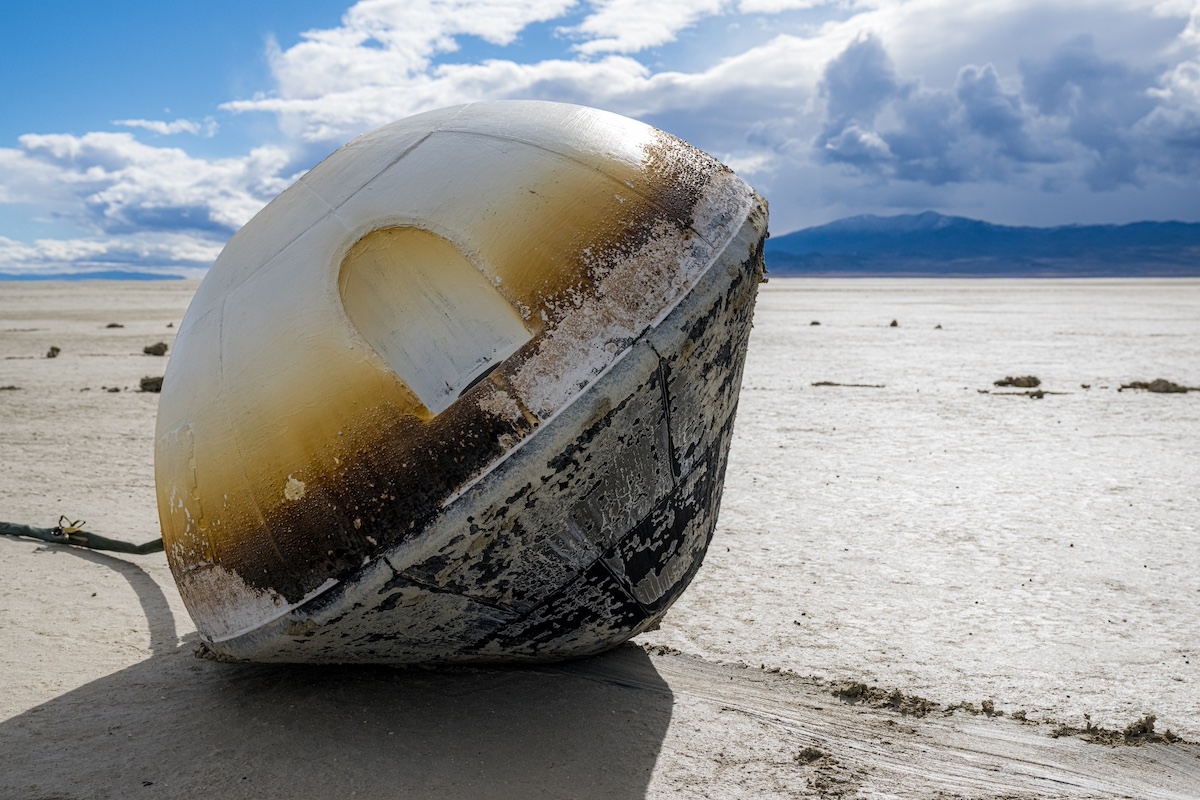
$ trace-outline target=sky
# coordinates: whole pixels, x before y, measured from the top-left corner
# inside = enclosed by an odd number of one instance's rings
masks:
[[[53,3],[10,3],[0,17],[0,273],[54,273],[126,268],[199,277],[238,227],[312,166],[359,134],[413,113],[481,99],[542,99],[590,105],[637,118],[683,138],[725,162],[769,200],[774,235],[852,215],[938,212],[1015,225],[1113,224],[1142,220],[1200,221],[1200,0],[361,0],[209,0],[198,2],[60,0]]]

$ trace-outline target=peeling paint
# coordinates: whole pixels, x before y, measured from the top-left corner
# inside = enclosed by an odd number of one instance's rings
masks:
[[[297,501],[304,498],[306,483],[289,474],[284,489],[284,498],[290,501]]]

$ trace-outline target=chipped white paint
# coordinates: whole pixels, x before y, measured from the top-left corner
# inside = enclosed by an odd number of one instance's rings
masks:
[[[298,501],[304,497],[306,485],[305,482],[298,479],[291,475],[289,475],[285,484],[284,491],[284,498],[290,501]]]
[[[204,635],[207,640],[217,642],[242,635],[260,626],[263,620],[278,619],[294,609],[337,585],[337,581],[328,581],[297,603],[287,603],[278,594],[249,587],[240,576],[217,565],[193,571],[188,577],[190,585],[202,590],[195,595],[223,609],[236,609],[234,613],[222,612],[223,625],[207,630]]]

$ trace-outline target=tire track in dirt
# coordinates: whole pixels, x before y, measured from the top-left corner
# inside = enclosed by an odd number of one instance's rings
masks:
[[[702,720],[695,730],[667,738],[661,760],[685,750],[691,757],[708,750],[715,760],[773,773],[775,786],[816,797],[885,796],[889,797],[1086,798],[1133,797],[1149,800],[1194,800],[1200,790],[1200,745],[1184,742],[1114,746],[1090,743],[1071,736],[1055,736],[1055,724],[943,709],[932,704],[933,711],[922,716],[838,699],[838,685],[772,670],[708,662],[694,656],[650,648],[652,664],[666,685],[623,670],[621,660],[593,659],[545,668],[642,692],[671,693],[677,721],[693,716]],[[755,765],[749,763],[760,757],[753,746],[739,749],[729,711],[772,730],[777,745],[790,746],[795,755],[790,764],[777,758]]]

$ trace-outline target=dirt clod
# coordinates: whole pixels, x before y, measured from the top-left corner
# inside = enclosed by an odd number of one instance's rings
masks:
[[[47,352],[45,358],[56,358],[60,354],[61,350],[58,346],[51,346]]]
[[[1122,384],[1118,391],[1123,391],[1126,389],[1135,389],[1147,391],[1153,393],[1186,393],[1190,391],[1200,391],[1200,387],[1192,387],[1184,386],[1162,378],[1158,378],[1150,382],[1138,381],[1134,381],[1128,384]]]
[[[193,649],[194,658],[221,663],[238,663],[237,660],[217,652],[208,647],[205,643],[200,642]]]
[[[999,387],[1034,388],[1040,386],[1041,382],[1038,377],[1030,375],[1024,376],[1007,376],[1001,380],[994,381],[993,385]]]
[[[1161,742],[1169,744],[1180,741],[1181,737],[1174,734],[1169,729],[1161,733],[1154,732],[1156,717],[1151,714],[1147,714],[1141,719],[1130,724],[1124,729],[1123,734],[1127,743]]]
[[[795,757],[795,762],[803,764],[809,764],[825,756],[824,752],[816,748],[811,747],[806,747],[799,751]]]
[[[863,388],[886,388],[885,385],[862,384],[850,383],[841,383],[829,381],[819,381],[811,384],[811,386],[818,387],[840,387]]]
[[[109,323],[105,326],[107,329],[111,329],[124,328],[124,324],[114,322],[113,323]]]
[[[166,354],[169,346],[165,343],[160,341],[152,345],[149,345],[143,348],[143,353],[149,355],[158,356],[162,356]]]
[[[143,392],[151,392],[156,393],[161,392],[163,377],[159,376],[147,376],[140,379],[140,390]]]
[[[897,689],[887,690],[867,685],[861,682],[850,682],[837,686],[832,693],[844,702],[852,704],[861,704],[876,708],[888,708],[899,712],[904,715],[923,717],[940,708],[937,704],[916,695],[906,695]]]
[[[992,394],[998,396],[1020,396],[1027,397],[1031,399],[1041,399],[1048,395],[1063,395],[1069,393],[1061,392],[1055,392],[1038,389],[1021,392],[991,392],[987,390],[976,390],[983,394]]]
[[[1154,743],[1171,744],[1181,741],[1180,737],[1168,730],[1161,733],[1155,731],[1156,715],[1148,714],[1126,726],[1123,731],[1119,731],[1098,726],[1091,723],[1090,715],[1084,714],[1085,726],[1081,728],[1061,724],[1050,734],[1054,737],[1069,736],[1081,738],[1090,743],[1112,746],[1137,746]]]

